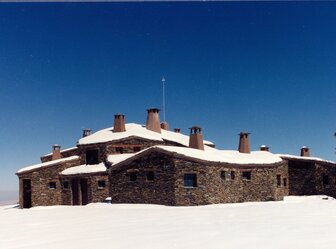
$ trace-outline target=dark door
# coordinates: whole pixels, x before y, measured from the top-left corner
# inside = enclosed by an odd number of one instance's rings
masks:
[[[81,193],[82,205],[84,205],[88,204],[88,190],[87,179],[81,179],[80,181]]]
[[[23,182],[23,208],[30,208],[31,206],[31,180],[29,179],[24,179]]]
[[[80,205],[79,198],[79,183],[78,179],[74,179],[71,181],[72,195],[72,205]]]

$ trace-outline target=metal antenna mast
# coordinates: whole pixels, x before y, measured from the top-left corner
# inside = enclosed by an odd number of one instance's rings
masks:
[[[162,101],[163,101],[162,105],[163,109],[163,119],[164,123],[166,121],[165,116],[165,81],[166,81],[164,77],[162,77],[162,84],[163,94],[162,92],[163,96]]]

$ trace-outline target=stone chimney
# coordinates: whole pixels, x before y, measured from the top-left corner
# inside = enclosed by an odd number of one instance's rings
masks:
[[[267,151],[268,152],[269,151],[269,147],[265,145],[261,145],[260,147],[260,151]]]
[[[239,143],[239,147],[238,149],[240,153],[250,153],[250,147],[248,137],[250,133],[244,132],[242,132],[238,135],[240,136]]]
[[[56,144],[52,146],[52,160],[54,160],[61,159],[61,155],[60,150],[61,146],[57,144]]]
[[[84,130],[83,128],[83,133],[82,137],[86,137],[92,134],[92,130],[87,128],[85,128]]]
[[[114,127],[113,132],[122,132],[126,131],[125,126],[125,119],[123,114],[115,114],[114,117]]]
[[[301,151],[300,156],[306,157],[310,157],[310,151],[308,147],[304,146],[301,148]]]
[[[181,129],[180,131],[180,128],[174,128],[174,132],[176,133],[180,133]]]
[[[157,108],[150,108],[152,109],[147,109],[148,115],[147,113],[146,128],[149,130],[156,132],[161,133],[160,119],[159,116],[159,109]]]
[[[161,125],[161,129],[167,130],[168,132],[169,128],[169,124],[166,122],[162,122]]]
[[[204,146],[202,133],[202,129],[200,127],[194,126],[190,128],[189,147],[192,148],[198,149],[200,150],[204,150]]]

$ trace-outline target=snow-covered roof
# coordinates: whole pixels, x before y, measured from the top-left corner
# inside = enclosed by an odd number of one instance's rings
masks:
[[[276,154],[282,158],[291,159],[303,160],[314,161],[324,162],[329,163],[336,164],[336,162],[327,160],[320,158],[316,157],[312,157],[298,156],[286,154]]]
[[[77,147],[73,147],[65,149],[64,149],[59,152],[61,153],[73,150],[77,149]],[[48,154],[41,156],[44,157],[51,156],[52,154],[53,153],[48,153]]]
[[[251,165],[259,165],[272,164],[277,163],[283,161],[280,157],[276,155],[266,151],[256,151],[249,153],[241,153],[237,151],[229,150],[220,150],[208,147],[206,147],[204,151],[196,149],[186,147],[168,146],[153,146],[134,154],[134,156],[140,154],[145,153],[150,150],[156,150],[170,153],[174,153],[183,156],[187,157],[211,162],[228,163],[232,164]],[[129,158],[115,162],[114,165],[115,165],[124,161]]]
[[[126,132],[113,132],[113,127],[104,129],[96,132],[86,137],[82,138],[78,141],[78,144],[88,144],[109,142],[111,141],[118,140],[130,137],[137,137],[155,141],[161,141],[166,140],[178,143],[185,146],[189,146],[189,136],[183,134],[165,130],[161,128],[161,134],[147,129],[145,126],[133,123],[125,124]],[[209,145],[213,145],[213,143],[209,141],[204,140],[204,144]]]
[[[32,170],[37,169],[44,167],[45,167],[62,163],[74,160],[79,159],[79,156],[73,156],[69,157],[60,159],[37,164],[26,167],[23,168],[17,171],[17,173],[20,173]]]
[[[61,172],[62,175],[72,175],[83,174],[98,173],[105,172],[108,170],[103,162],[102,163],[91,165],[82,165],[76,166],[66,169]],[[133,153],[131,154],[118,154],[110,155],[108,156],[108,160],[111,164],[118,163],[118,162],[126,160],[128,158],[133,156],[135,154]]]

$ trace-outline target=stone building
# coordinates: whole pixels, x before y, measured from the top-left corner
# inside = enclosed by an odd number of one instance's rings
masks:
[[[296,165],[293,158],[285,155],[276,155],[270,152],[265,145],[260,151],[251,152],[248,138],[249,133],[243,132],[239,134],[239,145],[237,151],[222,150],[216,149],[212,142],[203,140],[202,129],[196,126],[191,127],[189,136],[180,133],[180,129],[176,128],[173,132],[168,130],[168,122],[160,123],[159,111],[156,107],[147,110],[146,126],[132,123],[126,124],[124,114],[118,114],[114,115],[114,126],[94,133],[89,129],[85,129],[82,136],[74,147],[62,151],[59,145],[54,145],[50,154],[41,157],[41,163],[21,169],[15,173],[19,176],[20,196],[20,208],[51,205],[83,205],[93,202],[104,202],[109,196],[112,203],[148,203],[170,205],[200,205],[216,203],[226,203],[252,201],[271,201],[282,200],[287,194],[312,194],[321,193],[335,195],[335,178],[331,179],[335,166],[333,162],[318,161],[312,158],[302,157],[298,159],[304,166]],[[325,173],[323,185],[319,185],[316,179]],[[299,176],[302,170],[307,171],[304,182]]]

